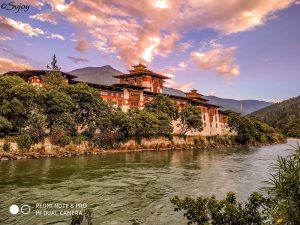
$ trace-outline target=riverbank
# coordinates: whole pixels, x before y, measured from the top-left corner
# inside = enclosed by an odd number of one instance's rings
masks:
[[[35,144],[28,151],[20,150],[16,142],[9,142],[9,151],[4,151],[3,145],[8,142],[2,138],[0,141],[0,146],[2,146],[0,153],[0,161],[28,159],[51,158],[56,158],[77,156],[86,155],[98,155],[114,153],[127,152],[152,151],[175,150],[205,149],[227,147],[241,147],[243,146],[235,142],[234,136],[190,136],[184,137],[174,136],[172,140],[165,138],[145,139],[139,144],[132,140],[123,144],[119,147],[114,149],[104,149],[91,146],[90,142],[83,141],[79,144],[72,143],[63,147],[51,144],[48,138],[45,139],[44,143]],[[248,146],[255,146],[276,144],[285,143],[287,139],[277,138],[273,143],[263,143],[253,142]]]

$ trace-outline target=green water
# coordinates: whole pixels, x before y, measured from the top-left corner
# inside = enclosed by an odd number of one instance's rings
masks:
[[[139,224],[156,225],[170,224],[168,225],[187,224],[181,213],[173,212],[173,207],[170,203],[169,198],[174,195],[185,196],[190,195],[194,196],[214,194],[222,198],[227,191],[236,191],[240,200],[244,200],[251,192],[261,187],[263,181],[268,179],[277,155],[286,155],[291,152],[289,144],[296,145],[296,140],[290,140],[287,144],[248,148],[227,148],[223,149],[201,150],[155,151],[129,153],[112,154],[101,156],[88,156],[68,158],[27,160],[0,162],[0,224],[15,224],[38,225],[47,224],[66,225],[70,224],[70,216],[36,216],[34,208],[36,203],[85,203],[92,209],[93,225],[135,225]],[[17,214],[12,216],[9,212],[9,207],[13,204],[21,205],[28,204],[34,209],[28,215]]]

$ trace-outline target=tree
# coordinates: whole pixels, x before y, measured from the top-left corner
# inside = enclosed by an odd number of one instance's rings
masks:
[[[60,87],[66,85],[66,79],[62,74],[60,71],[61,68],[57,66],[57,60],[55,54],[54,55],[52,61],[50,64],[50,67],[48,64],[46,68],[50,70],[45,75],[41,77],[43,85],[43,87],[50,89],[53,88]]]
[[[75,121],[77,125],[83,127],[87,125],[89,123],[93,121],[102,114],[103,114],[103,112],[108,110],[108,107],[103,101],[100,97],[96,90],[96,89],[90,87],[86,84],[85,83],[81,83],[79,84],[69,85],[65,87],[65,91],[67,95],[69,95],[72,99],[73,104],[74,102],[74,113]]]
[[[9,121],[5,118],[2,116],[0,116],[0,133],[4,133],[5,134],[12,130],[13,127],[10,121]]]
[[[148,111],[153,112],[157,114],[164,113],[170,117],[171,119],[176,120],[178,117],[179,112],[178,111],[177,106],[171,101],[169,97],[165,95],[159,94],[151,101],[145,105],[145,110]]]
[[[276,170],[272,177],[268,182],[269,187],[267,187],[264,189],[272,204],[268,211],[272,216],[274,221],[281,220],[283,224],[297,225],[300,224],[300,144],[295,148],[295,152],[289,156],[285,157],[278,157],[277,162]]]
[[[229,116],[228,124],[231,130],[236,132],[236,136],[235,138],[236,142],[240,143],[241,144],[248,144],[255,135],[255,129],[249,118],[242,116],[236,113],[231,113]]]
[[[136,110],[137,111],[133,111],[129,112],[130,125],[129,132],[131,136],[135,138],[135,140],[139,143],[141,142],[142,138],[153,138],[158,136],[159,132],[159,124],[160,122],[158,118],[156,113],[146,111],[142,111]]]
[[[0,116],[4,117],[12,125],[12,129],[17,130],[24,128],[28,125],[28,122],[31,117],[34,110],[38,107],[37,103],[38,99],[37,92],[37,88],[27,83],[21,79],[16,79],[15,77],[5,76],[0,78]]]
[[[28,127],[26,127],[26,131],[25,132],[30,135],[31,138],[34,143],[38,143],[44,141],[44,138],[46,134],[45,132],[46,122],[46,116],[40,113],[36,112],[35,112],[29,120],[28,125]]]
[[[72,113],[74,110],[74,104],[71,97],[64,92],[58,89],[53,89],[46,92],[43,103],[44,109],[44,113],[45,113],[47,117],[46,122],[47,122],[50,129],[56,126],[62,127],[63,129],[64,127],[66,131],[71,131],[75,129],[76,129],[76,125],[74,121],[74,115],[73,117]]]
[[[230,191],[223,200],[217,200],[215,196],[209,197],[199,197],[195,199],[188,197],[182,200],[177,196],[175,196],[171,199],[171,203],[175,204],[175,211],[185,210],[184,216],[188,219],[188,224],[209,225],[258,225],[262,224],[263,218],[262,214],[260,212],[260,208],[265,205],[265,198],[260,194],[256,192],[252,193],[243,207],[241,203],[237,202],[235,194]]]
[[[180,133],[181,135],[185,135],[188,131],[202,131],[203,129],[203,124],[202,119],[201,112],[198,108],[194,106],[188,105],[181,111],[179,116],[180,120],[180,124],[179,125],[180,129]]]
[[[62,68],[57,65],[57,59],[55,53],[52,58],[52,63],[51,61],[50,65],[51,66],[47,65],[47,69],[54,71],[60,71],[61,69]]]
[[[165,113],[161,113],[157,115],[159,121],[158,136],[161,136],[166,137],[170,139],[172,139],[173,129],[172,120],[169,116],[169,115]]]

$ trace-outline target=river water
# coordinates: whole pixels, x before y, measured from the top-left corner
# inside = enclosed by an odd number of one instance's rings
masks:
[[[298,140],[289,140],[287,144],[246,148],[231,148],[204,150],[148,151],[142,152],[108,154],[101,156],[88,156],[65,158],[27,160],[0,162],[0,224],[37,225],[51,224],[60,225],[70,225],[71,216],[57,215],[43,215],[46,212],[50,214],[54,209],[41,209],[42,215],[37,215],[35,207],[37,203],[48,203],[48,206],[55,203],[76,204],[82,203],[92,209],[93,225],[136,225],[140,224],[155,225],[179,225],[187,222],[180,212],[174,212],[173,207],[169,200],[171,196],[176,195],[183,197],[187,196],[214,195],[222,198],[228,190],[236,192],[239,200],[245,200],[250,193],[258,189],[264,185],[263,181],[269,179],[272,168],[278,155],[285,156],[291,152],[291,145],[295,146]],[[20,213],[13,215],[9,213],[9,207],[13,204],[20,206],[27,204],[31,207],[31,212],[26,215]]]

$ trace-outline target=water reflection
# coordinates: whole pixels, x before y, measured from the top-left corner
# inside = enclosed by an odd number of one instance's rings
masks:
[[[98,156],[92,156],[68,158],[0,162],[0,224],[68,224],[70,218],[60,217],[37,217],[33,215],[21,216],[12,216],[8,214],[7,207],[13,203],[60,202],[81,202],[86,203],[93,208],[94,224],[106,224],[186,224],[184,218],[179,214],[174,212],[172,206],[169,201],[169,197],[175,194],[183,197],[189,195],[197,196],[214,194],[222,198],[227,191],[237,191],[239,199],[243,200],[253,191],[260,187],[262,181],[268,179],[272,164],[276,159],[277,155],[287,155],[290,151],[282,151],[290,147],[285,144],[253,148],[236,148],[199,150],[156,151],[113,154]],[[289,144],[295,145],[297,141],[290,141]]]

